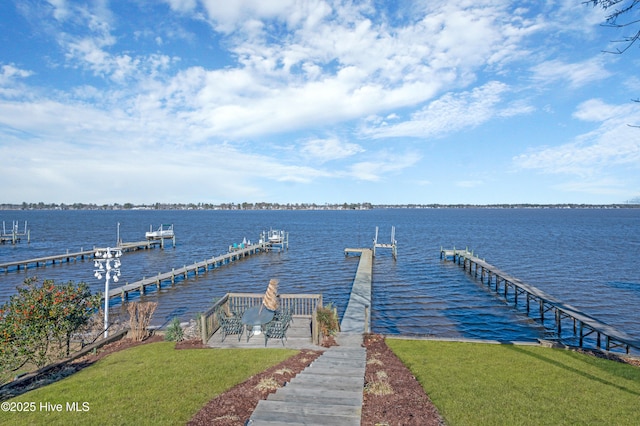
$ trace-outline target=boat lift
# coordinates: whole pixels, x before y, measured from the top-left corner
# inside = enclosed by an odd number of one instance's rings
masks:
[[[375,257],[376,252],[376,248],[388,248],[392,250],[392,255],[394,260],[397,260],[397,242],[395,238],[395,226],[392,226],[391,231],[391,242],[388,244],[382,243],[378,243],[378,233],[379,229],[376,225],[375,237],[373,243],[373,256]]]
[[[20,232],[19,227],[19,221],[13,221],[11,229],[7,233],[6,225],[3,220],[2,234],[0,236],[0,243],[4,244],[5,243],[10,241],[14,245],[21,240],[22,237],[26,237],[29,244],[30,242],[30,231],[27,226],[27,221],[24,222],[24,231]]]
[[[173,243],[173,247],[177,246],[176,245],[176,239],[173,224],[162,224],[154,231],[151,224],[150,226],[150,230],[145,233],[145,238],[149,241],[156,240],[160,240],[161,248],[164,248],[164,239],[171,239]]]

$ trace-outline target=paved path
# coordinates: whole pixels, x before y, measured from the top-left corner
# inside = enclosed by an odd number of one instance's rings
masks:
[[[286,425],[290,424],[327,426],[331,425],[342,426],[360,425],[363,398],[364,376],[366,364],[366,350],[361,345],[362,335],[348,336],[339,335],[337,339],[339,345],[328,349],[308,367],[289,382],[266,399],[259,402],[248,423],[252,426],[271,425]]]
[[[247,425],[256,426],[284,425],[293,424],[300,425],[345,426],[360,425],[362,410],[364,379],[366,364],[366,350],[362,345],[362,334],[368,321],[365,317],[371,304],[372,251],[368,249],[363,249],[348,305],[341,324],[341,331],[336,338],[338,345],[328,349],[308,367],[300,373],[286,385],[259,402]]]

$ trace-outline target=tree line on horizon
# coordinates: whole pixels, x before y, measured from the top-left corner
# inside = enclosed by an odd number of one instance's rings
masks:
[[[402,208],[413,209],[430,208],[434,209],[443,208],[579,208],[640,208],[640,196],[622,203],[605,204],[571,203],[511,203],[477,204],[468,203],[446,204],[435,203],[423,204],[418,203],[404,204],[373,204],[369,202],[351,203],[326,203],[322,204],[310,203],[278,203],[264,202],[252,203],[248,202],[236,203],[162,203],[142,204],[126,203],[122,204],[116,203],[111,204],[77,203],[70,204],[60,203],[30,203],[24,202],[20,204],[0,203],[0,210],[364,210],[394,208]]]

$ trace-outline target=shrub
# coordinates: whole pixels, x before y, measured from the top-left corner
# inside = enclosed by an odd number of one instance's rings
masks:
[[[158,304],[154,302],[130,302],[127,307],[130,317],[129,324],[130,322],[130,331],[133,341],[142,341],[149,335],[148,328],[153,314]]]
[[[165,341],[181,342],[184,338],[184,332],[182,328],[178,317],[174,317],[170,324],[167,328],[165,334]]]
[[[69,350],[71,335],[86,324],[100,304],[100,295],[92,295],[86,283],[75,284],[71,282],[63,285],[56,285],[53,280],[46,280],[39,284],[36,277],[25,279],[24,284],[18,287],[18,293],[0,307],[0,371],[15,371],[28,363],[41,367],[56,359],[69,354]]]

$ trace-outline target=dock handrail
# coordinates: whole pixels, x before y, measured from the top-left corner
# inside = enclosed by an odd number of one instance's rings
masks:
[[[259,305],[262,301],[264,294],[252,293],[228,293],[215,302],[211,308],[201,315],[200,320],[200,330],[203,343],[207,342],[219,327],[215,312],[222,307],[228,313],[235,312],[241,312],[253,306]],[[316,313],[317,308],[322,305],[322,294],[280,294],[278,296],[280,309],[285,309],[290,311],[294,317],[306,317],[311,318],[311,322],[312,336],[314,344],[320,344],[319,326],[317,326]]]

